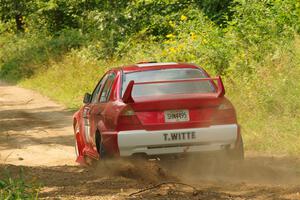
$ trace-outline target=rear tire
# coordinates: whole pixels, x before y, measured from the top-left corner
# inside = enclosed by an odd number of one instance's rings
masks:
[[[244,159],[244,149],[243,140],[241,136],[238,143],[238,146],[234,147],[236,148],[232,150],[229,150],[228,155],[228,156],[230,160],[243,161]]]
[[[98,154],[99,154],[100,159],[106,159],[107,157],[107,153],[105,149],[102,141],[102,137],[100,133],[100,132],[97,131],[96,133],[95,140]]]

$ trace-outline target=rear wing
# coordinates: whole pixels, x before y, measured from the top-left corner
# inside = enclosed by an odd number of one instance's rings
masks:
[[[174,80],[158,81],[143,82],[139,82],[135,83],[132,79],[129,83],[126,89],[122,98],[123,102],[126,103],[134,103],[134,100],[132,96],[132,92],[134,85],[156,84],[165,83],[169,83],[188,82],[194,82],[207,81],[211,81],[214,86],[217,90],[216,93],[216,97],[221,97],[225,95],[225,89],[222,80],[220,76],[213,78],[203,78],[185,79]],[[216,83],[217,81],[217,85]]]

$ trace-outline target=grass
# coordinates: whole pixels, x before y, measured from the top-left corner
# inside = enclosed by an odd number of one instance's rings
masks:
[[[49,36],[43,33],[37,33],[34,35],[26,35],[20,36],[11,34],[7,34],[3,35],[0,39],[0,46],[1,64],[0,77],[1,77],[11,82],[17,82],[22,79],[31,77],[36,71],[47,68],[47,66],[51,65],[50,60],[54,60],[59,61],[64,53],[72,49],[80,46],[84,39],[80,33],[72,30],[63,32],[59,37],[55,37]]]
[[[84,93],[88,91],[91,92],[94,85],[104,72],[106,68],[96,65],[96,63],[91,61],[87,61],[77,56],[72,55],[72,53],[62,58],[60,62],[54,61],[50,61],[51,67],[47,70],[40,71],[37,75],[29,79],[24,80],[19,83],[23,86],[34,89],[47,96],[65,105],[70,109],[74,109],[78,108],[81,104]]]
[[[277,57],[273,57],[267,58],[261,67],[256,72],[256,78],[250,81],[246,78],[238,80],[238,86],[229,83],[228,91],[228,95],[236,106],[240,122],[242,126],[243,134],[245,141],[246,149],[264,152],[293,155],[300,155],[300,146],[298,145],[300,141],[300,136],[299,132],[300,128],[299,117],[300,101],[299,97],[300,91],[300,66],[300,41],[297,37],[290,48],[278,53]]]
[[[10,171],[6,169],[0,173],[0,199],[7,200],[21,200],[26,199],[31,200],[38,199],[39,189],[39,187],[34,184],[24,180],[23,171],[20,167],[19,176],[13,178],[13,176],[10,172]]]

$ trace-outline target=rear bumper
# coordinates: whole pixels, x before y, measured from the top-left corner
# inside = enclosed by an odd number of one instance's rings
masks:
[[[215,151],[225,149],[231,149],[235,147],[235,143],[237,139],[238,133],[238,124],[229,124],[227,125],[216,125],[208,127],[202,128],[180,129],[171,130],[153,131],[142,130],[122,131],[118,133],[118,144],[120,156],[130,156],[136,154],[156,155],[173,154],[187,153],[198,152],[204,152]]]

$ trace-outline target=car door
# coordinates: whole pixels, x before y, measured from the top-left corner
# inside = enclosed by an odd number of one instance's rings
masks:
[[[92,140],[93,136],[94,135],[90,133],[93,133],[94,127],[90,125],[92,124],[91,122],[93,121],[91,117],[91,110],[96,103],[97,105],[100,95],[100,94],[105,82],[106,82],[108,75],[109,74],[105,74],[98,83],[95,88],[92,94],[91,100],[89,104],[84,105],[83,110],[84,131],[84,136],[86,143],[90,143]]]
[[[117,75],[113,72],[109,72],[99,96],[98,102],[92,105],[91,111],[90,113],[91,123],[93,123],[93,124],[94,129],[90,131],[95,131],[92,133],[95,133],[99,122],[103,124],[104,125],[102,126],[107,128],[109,125],[111,120],[109,115],[106,115],[106,110],[108,102],[109,104],[110,97],[112,90],[112,86],[115,80],[116,76]],[[103,130],[98,130],[101,131]]]

